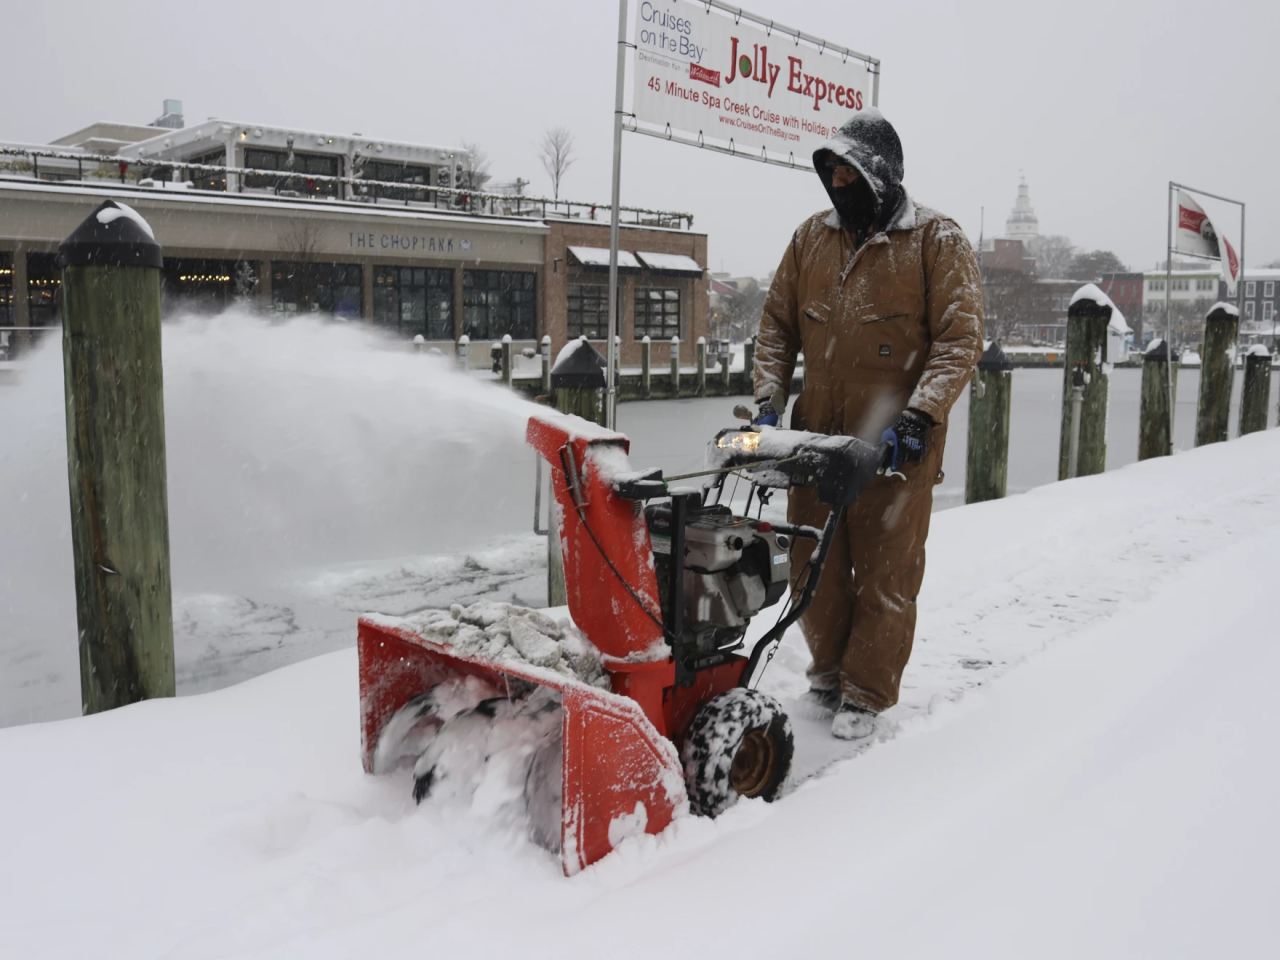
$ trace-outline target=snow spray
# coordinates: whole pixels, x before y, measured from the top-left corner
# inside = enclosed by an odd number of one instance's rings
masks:
[[[460,373],[444,357],[407,353],[370,327],[318,317],[277,323],[234,310],[212,318],[180,317],[163,327],[164,385],[172,566],[175,593],[245,589],[323,564],[460,550],[499,533],[523,532],[532,520],[534,456],[522,440],[532,403]],[[76,625],[71,553],[61,338],[54,335],[29,354],[18,384],[0,387],[0,491],[6,509],[0,547],[0,670],[23,650],[64,646],[74,670]]]

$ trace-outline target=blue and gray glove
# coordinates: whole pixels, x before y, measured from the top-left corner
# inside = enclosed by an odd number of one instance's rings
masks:
[[[929,415],[915,409],[906,409],[894,426],[882,433],[881,442],[891,445],[886,457],[885,468],[890,471],[898,471],[903,464],[922,461],[928,449],[928,432],[934,425],[934,421]]]
[[[779,414],[768,399],[758,405],[758,413],[751,421],[753,425],[762,426],[777,426],[779,421]]]

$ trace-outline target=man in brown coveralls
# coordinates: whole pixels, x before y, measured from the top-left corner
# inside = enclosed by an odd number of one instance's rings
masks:
[[[832,733],[851,740],[873,733],[875,715],[897,703],[901,678],[912,648],[934,485],[940,481],[948,413],[973,372],[982,350],[982,298],[979,271],[971,246],[956,222],[914,203],[903,188],[903,153],[897,133],[876,109],[856,113],[814,156],[814,165],[835,207],[806,219],[797,229],[781,261],[764,306],[755,357],[754,392],[765,423],[784,410],[798,353],[805,355],[805,385],[790,418],[793,429],[894,441],[894,466],[907,478],[879,476],[852,506],[833,544],[812,605],[800,622],[813,659],[807,701],[834,714]],[[789,521],[822,527],[828,512],[809,487],[790,490]],[[793,549],[793,576],[802,579],[813,543],[799,540]]]

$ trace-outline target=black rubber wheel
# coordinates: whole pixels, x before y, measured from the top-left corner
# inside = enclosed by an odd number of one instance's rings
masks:
[[[744,688],[735,688],[713,698],[700,707],[686,737],[682,752],[686,784],[691,807],[695,814],[715,817],[734,804],[740,796],[759,797],[767,801],[774,800],[788,773],[794,752],[794,737],[788,719],[780,704],[767,694]]]

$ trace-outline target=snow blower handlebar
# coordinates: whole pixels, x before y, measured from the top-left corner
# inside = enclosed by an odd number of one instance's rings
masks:
[[[854,437],[820,435],[795,431],[762,431],[747,429],[722,431],[712,443],[712,460],[730,466],[740,466],[762,486],[815,486],[820,501],[832,507],[809,562],[803,585],[788,612],[754,646],[742,675],[741,686],[750,687],[767,652],[769,659],[784,634],[810,608],[831,544],[849,506],[879,473],[883,473],[891,451],[889,443],[871,444]],[[812,528],[790,528],[786,533],[813,538]]]
[[[773,650],[787,631],[807,610],[811,604],[824,565],[836,532],[845,515],[847,506],[835,504],[832,508],[811,559],[799,599],[783,617],[757,642],[750,654],[739,685],[750,688],[764,652]]]

